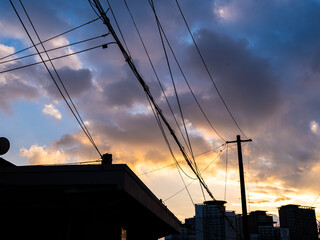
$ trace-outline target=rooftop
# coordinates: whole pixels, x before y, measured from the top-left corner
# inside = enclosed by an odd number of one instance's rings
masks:
[[[98,226],[100,222],[104,222],[104,226],[115,224],[120,227],[131,230],[137,234],[148,233],[156,239],[174,233],[180,232],[180,222],[174,215],[145,185],[125,164],[115,165],[73,165],[51,166],[12,166],[0,167],[0,208],[3,213],[2,216],[8,220],[4,223],[12,230],[9,223],[15,221],[17,215],[22,216],[25,225],[46,227],[41,223],[46,221],[46,225],[55,224],[51,218],[59,216],[64,222],[72,211],[75,220],[80,227],[74,227],[75,231],[80,231],[84,228],[92,228],[81,222],[94,221]],[[32,215],[28,212],[31,208]],[[16,223],[14,227],[20,227]],[[62,230],[65,227],[59,226]],[[43,215],[43,211],[48,213]]]

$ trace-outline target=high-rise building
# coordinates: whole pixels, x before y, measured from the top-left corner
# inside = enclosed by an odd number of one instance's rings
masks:
[[[242,227],[241,215],[236,214],[234,211],[226,211],[224,204],[227,202],[223,201],[218,201],[207,201],[202,204],[195,204],[195,217],[185,219],[185,224],[182,225],[182,230],[180,234],[176,234],[172,235],[166,237],[166,240],[218,240],[235,239],[233,240],[241,239],[240,235]]]
[[[265,212],[267,211],[263,211],[257,210],[259,211],[253,211],[249,213],[248,218],[249,234],[258,234],[259,230],[259,226],[268,226],[272,227],[274,222],[273,223],[273,219],[272,215],[269,215]]]
[[[317,227],[314,207],[305,207],[298,205],[286,205],[279,208],[280,224],[281,228],[288,228],[290,232],[290,240],[314,240],[318,239]]]
[[[227,218],[229,219],[227,220],[229,221],[225,220],[225,225],[226,239],[241,239],[240,235],[242,232],[242,216],[238,214],[237,214],[233,211],[227,211],[225,213]],[[244,237],[241,234],[242,238]]]
[[[271,226],[259,226],[258,229],[259,235],[258,233],[259,240],[290,240],[289,235],[289,229],[285,228],[278,228]],[[251,238],[250,240],[252,240]]]
[[[226,238],[225,222],[225,218],[223,214],[225,213],[225,208],[224,204],[227,203],[224,201],[207,201],[202,204],[196,204],[195,207],[196,213],[195,217],[196,229],[196,240],[225,240]]]
[[[234,211],[226,211],[224,204],[227,202],[223,201],[218,201],[207,201],[202,204],[195,204],[196,212],[195,218],[196,232],[196,240],[217,240],[234,239],[238,239],[241,232],[241,216],[234,213]]]

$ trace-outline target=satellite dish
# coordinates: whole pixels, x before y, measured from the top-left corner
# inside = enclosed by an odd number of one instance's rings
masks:
[[[3,155],[8,152],[8,151],[10,147],[10,143],[8,139],[4,137],[0,137],[0,155]]]

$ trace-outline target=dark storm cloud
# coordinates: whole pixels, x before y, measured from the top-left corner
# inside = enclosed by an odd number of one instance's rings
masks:
[[[145,96],[143,95],[143,91],[140,86],[138,82],[135,79],[131,78],[123,78],[121,79],[116,81],[108,84],[104,87],[104,93],[103,93],[107,103],[111,105],[132,107],[134,104],[145,100]]]
[[[280,60],[283,68],[288,64],[305,65],[301,68],[291,69],[292,70],[301,70],[315,64],[313,59],[317,54],[319,47],[320,30],[316,24],[320,19],[319,11],[320,7],[319,1],[308,1],[308,3],[294,0],[290,1],[233,1],[227,1],[224,6],[235,9],[235,21],[226,24],[226,26],[233,36],[239,35],[246,36],[250,43],[250,47],[261,54],[266,55],[278,65]]]
[[[288,9],[286,4],[265,3],[270,7],[264,7],[251,1],[242,1],[244,6],[237,8],[242,18],[232,24],[236,27],[247,24],[243,29],[248,32],[246,40],[242,37],[236,37],[236,30],[229,36],[226,32],[221,32],[205,29],[198,30],[195,34],[196,40],[213,75],[216,83],[232,112],[244,130],[255,141],[252,148],[253,164],[255,178],[264,181],[268,179],[279,179],[289,186],[299,187],[303,185],[307,175],[318,162],[318,135],[311,133],[309,123],[313,120],[319,121],[319,115],[318,106],[319,98],[317,94],[319,88],[316,55],[318,51],[319,30],[314,27],[319,15],[314,9],[319,9],[319,4],[314,2],[309,5],[302,5],[296,2]],[[205,109],[212,109],[208,114],[219,130],[226,134],[231,126],[234,130],[229,133],[236,132],[231,120],[226,121],[229,117],[224,111],[215,91],[211,88],[209,90],[208,78],[204,73],[204,68],[200,65],[200,61],[191,45],[187,51],[188,60],[185,64],[198,82],[198,96]],[[259,20],[259,11],[263,9],[261,14],[269,17],[261,17],[271,21],[250,21],[245,12],[250,10]],[[182,96],[188,111],[192,113],[193,100],[186,95]],[[193,114],[186,114],[194,124],[200,123]],[[267,39],[266,34],[277,33],[277,37]],[[225,5],[237,5],[236,1],[229,1]],[[225,27],[231,27],[226,22]],[[193,79],[192,84],[197,84]],[[199,88],[200,83],[204,88]],[[286,21],[277,21],[281,19]]]
[[[214,77],[215,82],[228,105],[242,126],[246,129],[253,124],[257,126],[262,122],[271,118],[277,111],[281,102],[281,98],[278,89],[281,79],[273,73],[268,60],[260,57],[251,52],[248,48],[247,41],[243,39],[235,40],[225,34],[213,32],[206,29],[201,29],[195,35],[200,49],[205,49],[203,55]],[[184,64],[188,70],[195,72],[192,84],[203,86],[198,96],[205,109],[213,109],[209,111],[210,119],[218,119],[215,121],[225,126],[219,126],[224,128],[232,126],[232,120],[227,126],[225,118],[230,118],[226,113],[221,101],[208,76],[193,46],[192,45],[187,48],[187,59]],[[191,106],[192,100],[189,98],[190,103],[184,106]]]
[[[103,97],[107,104],[114,106],[126,107],[128,108],[132,107],[136,104],[141,104],[146,105],[148,104],[146,96],[143,89],[141,85],[132,73],[128,72],[128,76],[124,77],[120,77],[117,79],[111,81],[105,78],[103,85]],[[161,95],[161,91],[158,86],[155,82],[148,82],[147,84],[155,99],[158,99]]]
[[[85,69],[74,70],[67,67],[63,67],[63,68],[58,70],[61,79],[64,84],[70,95],[70,96],[75,98],[80,96],[82,94],[87,91],[89,91],[92,86],[92,75],[90,71],[91,70]],[[60,99],[61,97],[53,81],[50,81],[49,85],[45,87],[49,95],[53,95],[55,97]],[[62,89],[61,84],[60,85],[58,79],[55,80],[59,83],[58,84]]]
[[[53,142],[53,145],[58,148],[63,147],[68,147],[76,145],[78,142],[75,138],[75,137],[69,134],[66,134],[62,135],[60,139],[56,141]]]
[[[79,132],[79,133],[71,135],[72,134],[66,134],[62,135],[60,139],[53,141],[51,144],[53,150],[61,150],[61,148],[66,155],[70,158],[77,158],[79,162],[80,161],[87,161],[91,159],[98,159],[99,155],[88,141],[82,141],[86,138],[83,132]],[[98,143],[98,145],[102,150],[108,152],[106,151],[110,148],[106,145],[102,148]],[[96,135],[92,135],[95,140]],[[102,154],[104,153],[106,152],[102,152]],[[73,161],[75,160],[70,160]]]
[[[255,34],[255,39],[256,47],[261,48],[261,52],[265,55],[269,55],[275,70],[281,77],[281,91],[284,101],[281,112],[273,117],[274,119],[256,138],[256,144],[252,151],[256,158],[254,164],[258,179],[262,181],[269,178],[276,178],[283,181],[289,186],[300,188],[313,188],[318,189],[314,181],[317,181],[312,169],[319,164],[319,135],[311,131],[310,126],[312,121],[319,122],[320,117],[318,109],[319,103],[319,90],[317,54],[319,50],[320,30],[315,26],[315,22],[319,21],[319,13],[320,7],[319,2],[311,1],[310,4],[304,4],[299,1],[291,1],[286,4],[274,4],[261,13],[261,17],[265,19],[264,14],[271,16],[270,22],[260,23],[258,24],[264,24],[265,33],[272,32],[277,33],[277,37],[270,39],[258,35],[261,31],[255,32],[255,29],[262,28],[256,23],[247,21],[250,28],[250,34]],[[310,179],[310,175],[314,177],[313,183]]]

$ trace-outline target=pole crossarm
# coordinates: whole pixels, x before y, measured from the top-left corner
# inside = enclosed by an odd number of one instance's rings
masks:
[[[226,141],[226,144],[235,143],[239,142],[236,140],[234,141]],[[252,142],[252,139],[247,139],[249,140],[240,140],[240,142]]]

